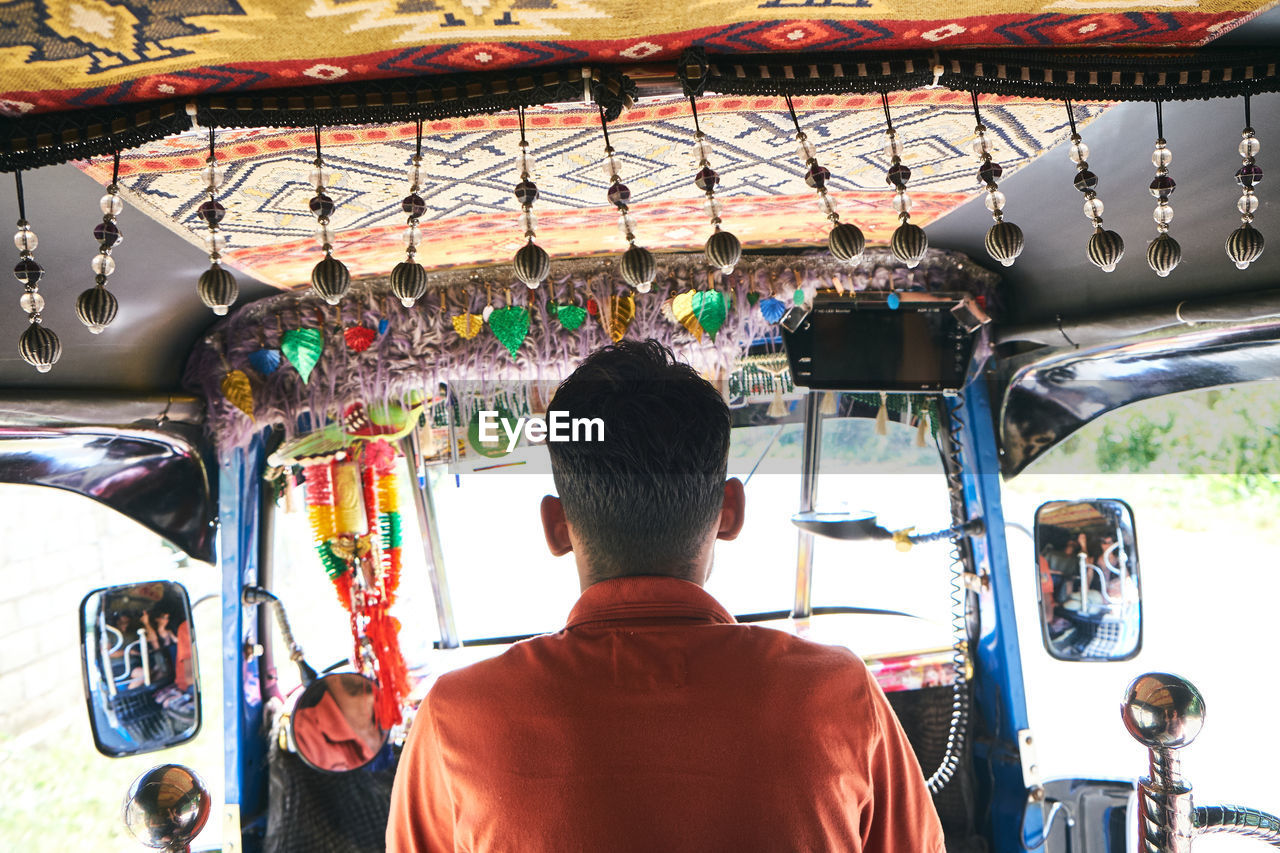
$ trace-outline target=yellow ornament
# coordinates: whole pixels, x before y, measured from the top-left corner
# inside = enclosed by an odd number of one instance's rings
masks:
[[[696,337],[700,342],[703,338],[704,330],[700,323],[694,310],[693,301],[696,291],[686,291],[675,296],[672,301],[672,310],[678,322]]]
[[[221,391],[229,402],[248,416],[250,420],[254,422],[254,402],[251,384],[247,374],[240,370],[232,370],[225,375],[221,383]]]
[[[615,343],[621,341],[635,316],[635,298],[629,293],[621,295],[610,296],[609,305],[610,312],[608,326],[608,331],[611,338]]]
[[[469,340],[477,336],[483,328],[483,319],[480,315],[469,313],[451,316],[451,322],[457,334],[465,340]]]

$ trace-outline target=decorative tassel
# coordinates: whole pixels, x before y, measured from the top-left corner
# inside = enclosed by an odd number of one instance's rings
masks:
[[[824,416],[835,416],[837,413],[837,396],[836,392],[827,391],[823,393],[823,397],[820,408],[820,414]]]
[[[885,393],[881,391],[880,396],[880,405],[875,420],[875,431],[877,435],[887,436],[888,432],[888,423],[889,417],[886,403],[887,397]]]
[[[782,384],[780,376],[774,375],[771,382],[773,386],[773,398],[767,410],[767,414],[771,417],[783,417],[787,415],[788,409],[783,398],[782,391]]]

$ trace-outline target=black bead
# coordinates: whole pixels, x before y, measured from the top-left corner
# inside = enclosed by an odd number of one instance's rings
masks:
[[[61,345],[57,335],[39,323],[31,323],[20,338],[19,347],[22,358],[40,372],[47,372],[61,357]]]
[[[513,261],[514,273],[519,280],[528,286],[535,287],[547,279],[550,271],[550,260],[548,255],[545,251],[530,240],[516,254]]]
[[[405,261],[397,264],[393,269],[390,276],[390,283],[393,294],[398,298],[405,307],[409,307],[426,292],[427,284],[427,272],[419,263]]]
[[[620,267],[620,271],[624,280],[633,287],[640,287],[651,284],[657,276],[656,263],[652,254],[642,247],[632,244],[622,257]]]
[[[887,182],[898,188],[905,188],[911,176],[911,169],[902,163],[893,165],[888,171],[887,176]]]
[[[731,272],[741,258],[742,250],[741,244],[736,236],[726,231],[716,230],[707,241],[704,248],[704,254],[708,263],[724,272]]]
[[[21,258],[14,268],[14,274],[18,281],[25,285],[34,285],[39,282],[43,275],[43,267],[32,258]]]
[[[1225,246],[1228,256],[1239,268],[1243,269],[1260,257],[1264,249],[1264,240],[1262,234],[1247,223],[1232,232],[1227,241]]]
[[[210,226],[218,225],[223,219],[225,215],[225,207],[217,201],[209,200],[202,203],[197,210],[197,215]]]
[[[401,202],[402,211],[412,217],[420,217],[426,212],[426,205],[424,199],[415,192],[405,197]]]
[[[1086,170],[1082,170],[1076,173],[1074,180],[1074,185],[1076,189],[1082,192],[1087,192],[1096,188],[1098,184],[1098,179],[1096,175],[1090,171]]]
[[[329,218],[334,211],[335,205],[332,199],[325,194],[319,193],[310,200],[309,207],[313,215],[319,218]]]
[[[1261,167],[1256,164],[1246,164],[1236,171],[1236,181],[1240,186],[1251,189],[1262,181],[1263,175],[1263,171]]]
[[[895,257],[910,268],[916,267],[928,252],[928,240],[923,229],[909,222],[904,222],[894,231],[891,238],[891,250]]]
[[[630,201],[631,195],[629,188],[624,184],[620,182],[615,182],[609,187],[607,195],[609,202],[620,208],[627,205]]]
[[[810,165],[805,177],[806,184],[810,187],[816,189],[821,189],[825,187],[830,177],[830,173],[828,169],[815,163]]]
[[[233,276],[219,265],[214,264],[200,276],[198,284],[198,293],[203,303],[219,316],[226,314],[229,306],[235,302],[238,297],[238,286]]]
[[[514,193],[517,200],[521,205],[532,205],[538,197],[538,190],[535,184],[528,180],[522,180],[514,186]]]
[[[326,255],[314,268],[311,275],[312,287],[315,292],[330,305],[337,305],[350,288],[350,273],[344,264],[330,254]]]
[[[1168,198],[1176,188],[1176,184],[1174,180],[1167,175],[1157,175],[1150,184],[1149,188],[1152,196],[1163,201],[1167,200]]]
[[[828,247],[831,253],[837,260],[847,263],[856,263],[861,259],[865,246],[865,238],[859,228],[851,223],[838,223],[831,229],[828,239]]]
[[[1111,272],[1122,258],[1125,250],[1123,239],[1115,231],[1098,229],[1090,238],[1088,245],[1088,255],[1091,262],[1106,272]]]
[[[1162,233],[1148,245],[1147,258],[1149,266],[1161,277],[1165,277],[1180,263],[1182,255],[1181,248],[1177,241],[1167,233]]]
[[[1002,167],[997,163],[993,161],[984,161],[979,169],[978,176],[980,181],[986,184],[994,186],[999,180],[1003,173]]]
[[[118,302],[112,293],[102,286],[94,286],[81,293],[77,299],[76,312],[79,319],[92,334],[99,334],[116,317],[118,310]]]
[[[719,174],[709,167],[704,167],[695,175],[695,183],[698,188],[704,192],[713,189],[719,182]]]
[[[991,257],[1006,266],[1010,266],[1023,250],[1024,246],[1024,238],[1022,230],[1015,224],[1007,221],[1000,221],[991,226],[985,237],[985,246]]]
[[[109,220],[105,220],[96,225],[93,231],[94,238],[108,248],[114,247],[121,240],[121,236],[118,226],[113,222]]]

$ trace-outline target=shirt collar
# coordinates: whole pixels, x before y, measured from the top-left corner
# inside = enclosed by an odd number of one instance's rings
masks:
[[[713,597],[697,584],[673,577],[644,575],[623,577],[597,582],[584,591],[569,615],[566,628],[571,629],[589,623],[664,620],[733,624],[736,620]]]

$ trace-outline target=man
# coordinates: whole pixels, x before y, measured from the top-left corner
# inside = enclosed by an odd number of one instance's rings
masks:
[[[855,654],[757,626],[739,625],[702,587],[711,569],[714,542],[736,538],[744,523],[744,486],[726,475],[731,417],[718,392],[658,343],[620,343],[592,354],[559,388],[549,409],[605,422],[603,442],[548,443],[558,497],[543,498],[541,514],[547,545],[555,556],[573,552],[583,592],[562,632],[518,643],[499,657],[441,676],[418,711],[395,781],[387,837],[390,851],[590,851],[594,853],[693,851],[865,851],[942,853],[942,831],[913,752],[876,682]]]

